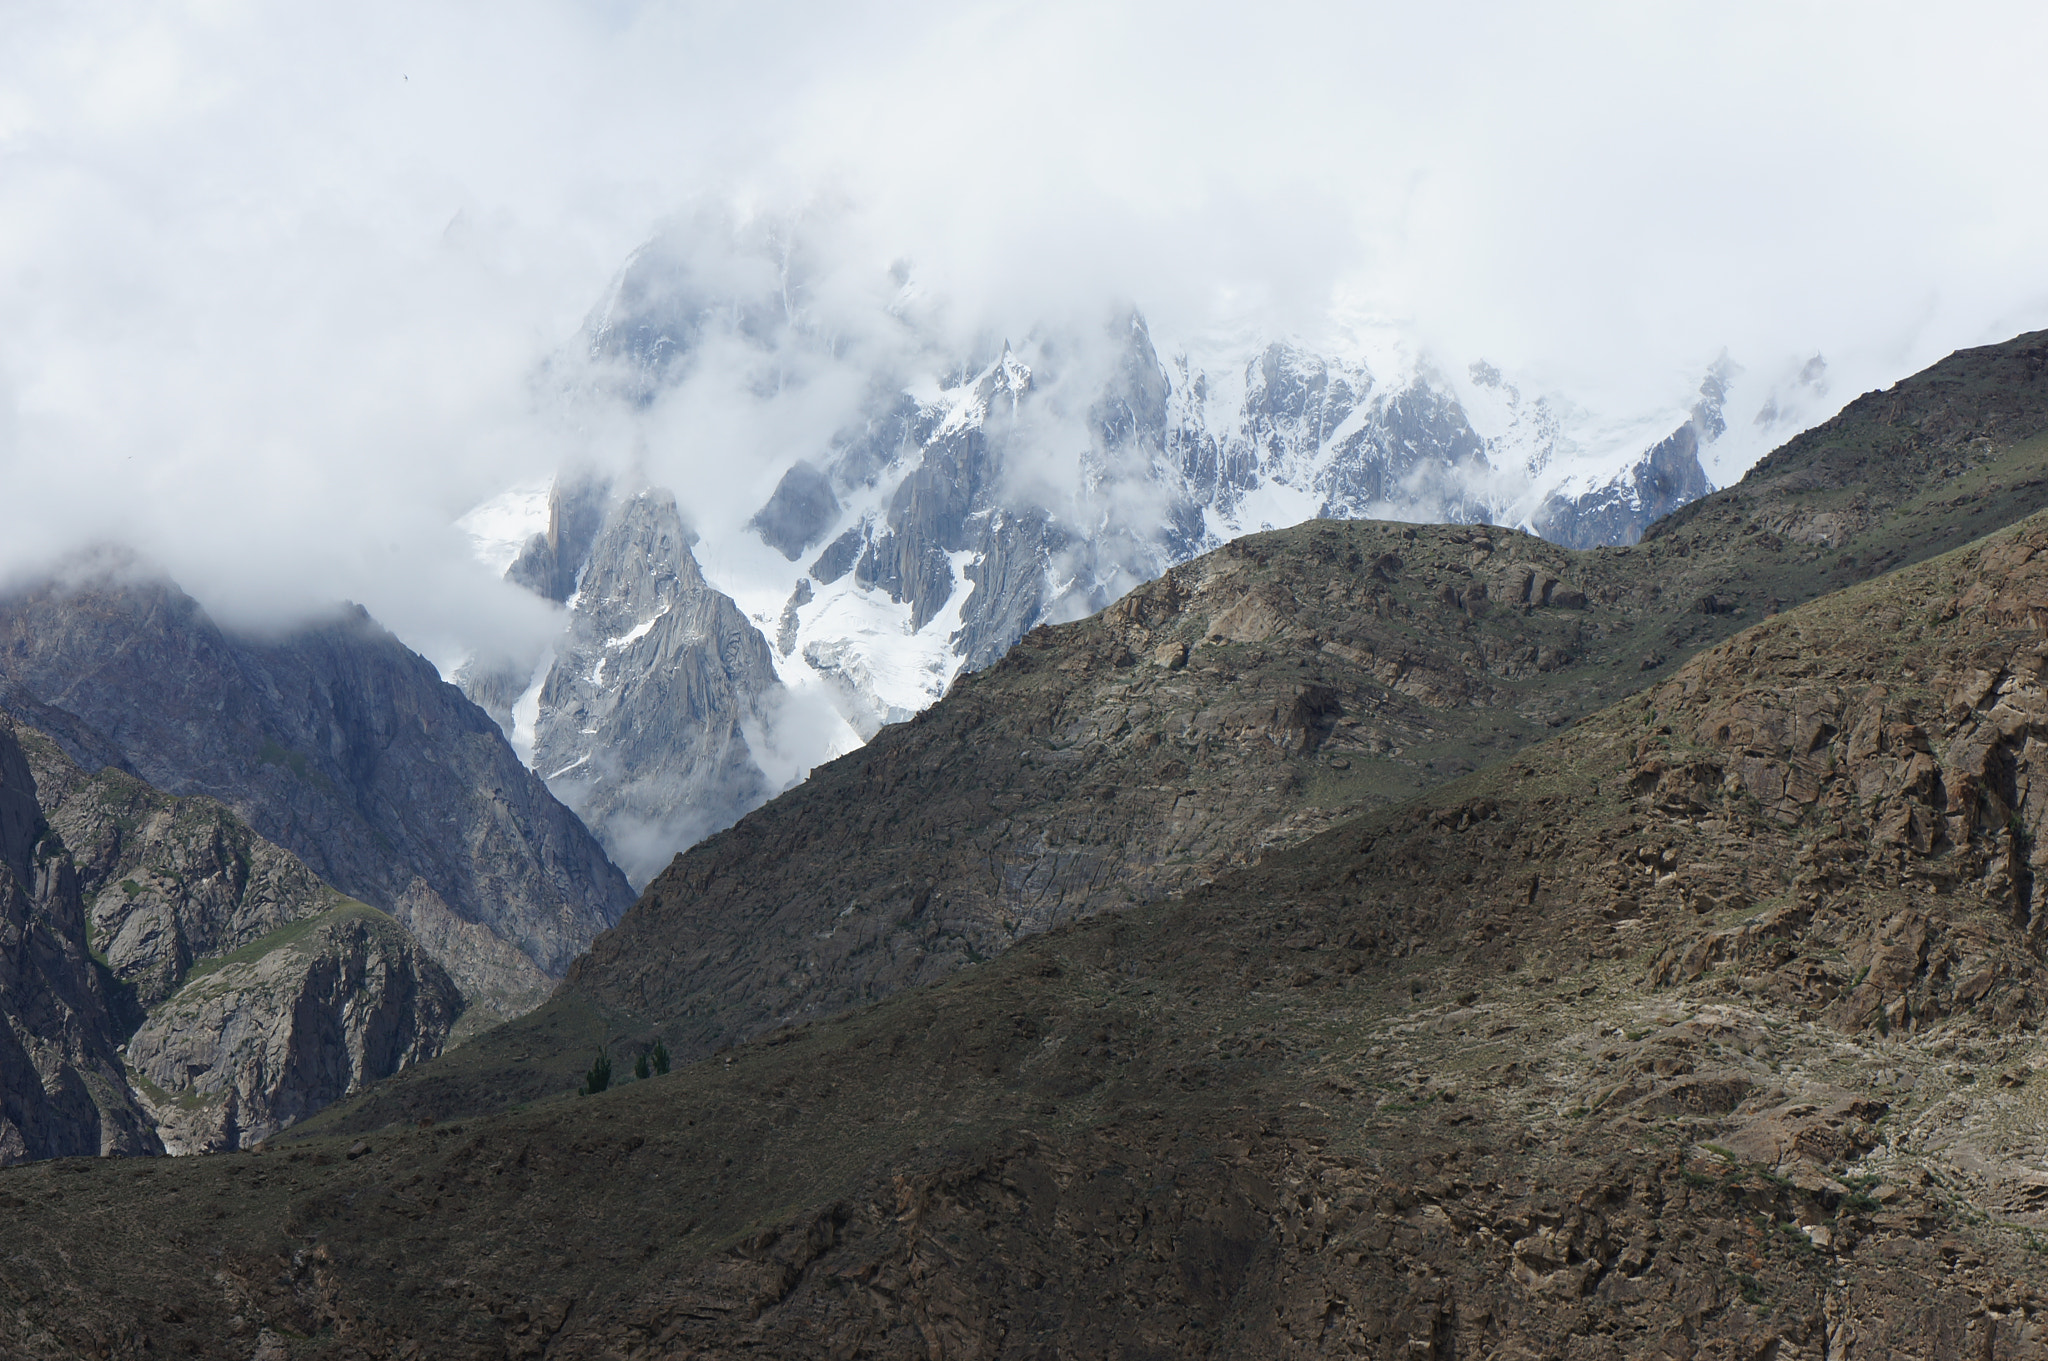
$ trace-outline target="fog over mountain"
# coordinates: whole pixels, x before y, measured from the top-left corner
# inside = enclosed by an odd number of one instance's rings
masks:
[[[2048,255],[2041,5],[1569,0],[1564,5],[1102,0],[507,0],[293,7],[238,0],[0,0],[0,1212],[0,1357],[1175,1356],[2048,1357]]]
[[[218,5],[9,7],[0,78],[0,474],[11,510],[0,572],[22,575],[83,544],[118,539],[162,564],[226,621],[279,624],[350,597],[450,671],[467,655],[526,653],[560,631],[554,609],[477,560],[458,518],[502,493],[583,463],[671,488],[692,523],[745,524],[799,458],[819,461],[873,376],[921,344],[956,357],[1100,331],[1115,309],[1139,310],[1170,374],[1181,355],[1283,339],[1315,354],[1367,353],[1389,335],[1479,406],[1474,363],[1599,421],[1675,426],[1724,354],[1763,398],[1822,355],[1828,376],[1800,422],[1949,351],[2048,320],[2048,269],[2036,249],[2043,133],[2024,102],[2044,20],[2027,6],[1965,7],[1932,28],[1907,12],[1721,5],[1659,10],[1280,6],[1258,17],[1218,6],[892,6],[884,14],[808,5],[364,6],[320,16]],[[561,358],[636,249],[695,223],[809,223],[818,347],[806,372],[744,369],[639,406],[566,400]],[[1757,437],[1702,465],[1722,485],[1772,440]],[[889,334],[876,319],[913,314],[915,335]]]
[[[1686,403],[1595,413],[1482,360],[1451,369],[1405,326],[1385,321],[1327,328],[1315,341],[1246,324],[1176,336],[1157,330],[1137,306],[1101,299],[1093,317],[1045,317],[1013,334],[959,335],[952,300],[901,259],[882,272],[847,250],[854,214],[821,206],[788,215],[704,205],[669,220],[625,264],[575,337],[548,360],[538,399],[593,439],[567,447],[557,476],[513,486],[461,517],[481,561],[564,610],[554,640],[477,649],[456,675],[637,881],[809,771],[936,701],[961,672],[991,665],[1031,627],[1090,615],[1167,569],[1245,533],[1320,517],[1510,524],[1575,548],[1635,542],[1650,522],[1712,489],[1705,465],[1736,466],[1832,409],[1827,361],[1818,355],[1754,372],[1724,354],[1703,368]]]

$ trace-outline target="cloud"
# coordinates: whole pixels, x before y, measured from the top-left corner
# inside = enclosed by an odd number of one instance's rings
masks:
[[[1721,349],[1758,366],[1824,352],[1840,399],[1966,346],[2048,323],[2045,128],[2030,101],[2048,18],[2037,6],[1619,5],[809,4],[276,6],[196,0],[183,4],[7,5],[0,61],[0,482],[8,511],[0,574],[95,540],[133,542],[230,618],[270,621],[349,595],[440,661],[483,638],[538,643],[549,616],[474,564],[452,521],[471,504],[587,449],[664,439],[706,514],[735,512],[844,408],[853,363],[805,374],[813,400],[767,411],[680,394],[644,429],[612,429],[550,397],[544,368],[656,223],[692,203],[772,216],[810,207],[831,221],[820,306],[864,346],[899,343],[860,318],[900,259],[960,336],[1096,320],[1113,301],[1137,300],[1161,335],[1246,323],[1311,334],[1347,317],[1391,318],[1457,363],[1483,355],[1617,413],[1680,404]]]

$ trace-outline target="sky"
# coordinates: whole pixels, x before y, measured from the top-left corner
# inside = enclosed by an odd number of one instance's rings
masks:
[[[540,381],[634,249],[677,213],[827,211],[839,249],[879,272],[907,259],[963,326],[1005,331],[1128,297],[1167,335],[1234,326],[1313,337],[1359,318],[1390,322],[1456,363],[1482,357],[1601,411],[1678,406],[1721,351],[1760,364],[1825,353],[1838,399],[1893,381],[1956,349],[2048,325],[2048,127],[2031,96],[2048,43],[2048,10],[2036,4],[1108,4],[480,3],[283,6],[225,0],[0,6],[0,578],[20,578],[90,544],[133,545],[231,623],[281,623],[342,597],[356,600],[437,661],[487,636],[545,632],[545,609],[477,564],[454,520],[504,487],[548,474],[576,440]]]

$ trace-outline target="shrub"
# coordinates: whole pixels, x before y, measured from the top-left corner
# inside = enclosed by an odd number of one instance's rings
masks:
[[[583,1090],[585,1094],[596,1094],[605,1091],[611,1083],[612,1067],[608,1054],[601,1050],[587,1075]]]

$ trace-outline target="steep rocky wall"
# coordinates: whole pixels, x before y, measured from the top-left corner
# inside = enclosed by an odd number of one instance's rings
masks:
[[[448,977],[396,922],[373,909],[349,904],[203,965],[152,1012],[128,1042],[127,1062],[171,1153],[209,1152],[251,1146],[350,1092],[439,1053],[463,1003]]]
[[[778,685],[767,641],[732,601],[705,582],[672,495],[642,490],[617,505],[597,536],[582,574],[578,608],[541,689],[535,730],[534,767],[584,819],[634,883],[643,883],[667,864],[675,849],[723,827],[772,793],[750,755],[744,729],[760,725],[762,697]]]
[[[92,957],[77,877],[41,812],[33,773],[10,724],[0,721],[0,1166],[35,1158],[161,1151],[152,1127],[128,1089],[117,1050],[125,1031],[113,982]]]
[[[0,674],[40,701],[82,719],[125,754],[137,774],[168,793],[207,795],[234,809],[253,829],[299,856],[316,875],[350,895],[409,919],[417,902],[475,924],[521,951],[530,965],[505,976],[494,951],[460,948],[443,965],[481,994],[531,995],[541,975],[559,971],[630,900],[630,889],[587,831],[519,762],[492,721],[358,609],[279,637],[229,636],[175,587],[116,566],[72,583],[47,583],[0,599]]]
[[[8,1067],[19,1118],[7,1149],[17,1158],[105,1152],[188,1152],[243,1147],[400,1068],[440,1053],[465,1006],[449,977],[398,922],[336,893],[294,856],[257,835],[227,808],[207,798],[167,796],[112,764],[87,774],[50,735],[0,716],[11,764],[4,773],[6,835],[28,851],[23,942],[7,993],[20,1059]]]
[[[89,774],[71,761],[54,740],[34,728],[16,727],[15,733],[31,763],[44,816],[70,856],[87,912],[93,946],[138,1008],[151,1008],[173,993],[196,960],[226,954],[299,918],[325,911],[339,898],[296,857],[258,836],[225,806],[206,798],[173,798],[111,765]]]

